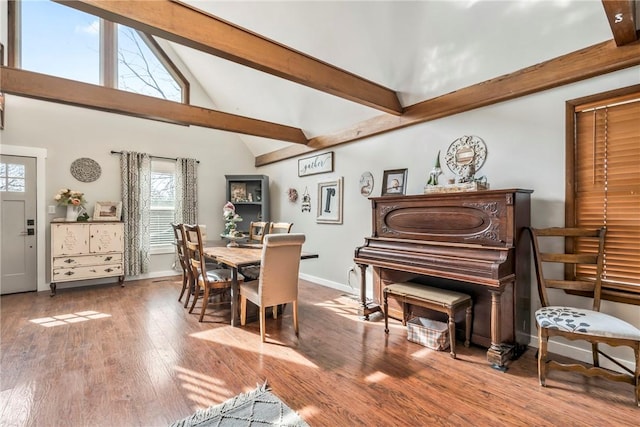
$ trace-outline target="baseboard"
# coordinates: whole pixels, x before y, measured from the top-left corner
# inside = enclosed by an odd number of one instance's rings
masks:
[[[328,280],[314,276],[302,273],[298,276],[302,279],[310,282],[334,289],[347,293],[359,295],[360,290],[340,283]]]

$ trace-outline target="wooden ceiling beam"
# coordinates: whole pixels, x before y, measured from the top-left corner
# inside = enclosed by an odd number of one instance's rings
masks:
[[[376,135],[502,102],[630,67],[640,65],[640,41],[617,48],[614,41],[610,40],[549,60],[545,62],[428,100],[407,107],[404,114],[399,117],[385,115],[377,116],[359,123],[352,127],[336,133],[312,138],[305,147],[288,147],[258,156],[255,160],[255,166],[262,166],[311,152],[321,150]]]
[[[0,67],[0,90],[5,93],[121,114],[184,125],[192,125],[289,142],[305,145],[308,141],[301,129],[189,105],[119,90],[8,67]]]
[[[636,28],[635,11],[635,0],[601,0],[617,46],[621,46],[638,41],[638,33]]]
[[[330,94],[391,114],[400,115],[403,110],[396,92],[285,46],[199,10],[179,2],[167,0],[144,1],[134,0],[53,0],[75,9],[155,35],[170,41],[226,59]]]

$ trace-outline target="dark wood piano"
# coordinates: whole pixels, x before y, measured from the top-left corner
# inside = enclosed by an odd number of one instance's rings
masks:
[[[408,281],[464,292],[472,296],[474,303],[472,343],[488,348],[487,359],[496,368],[504,369],[507,361],[520,355],[529,343],[530,331],[530,249],[529,236],[525,229],[530,223],[530,189],[495,190],[403,196],[372,197],[372,236],[365,239],[365,245],[356,249],[354,261],[361,268],[361,314],[368,320],[369,314],[379,310],[384,286],[393,282]],[[370,265],[373,271],[373,304],[366,300],[366,269]],[[389,316],[401,319],[401,305],[389,300]],[[414,314],[421,309],[415,306]]]

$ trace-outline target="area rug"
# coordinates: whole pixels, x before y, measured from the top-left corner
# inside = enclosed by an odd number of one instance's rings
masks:
[[[230,427],[249,426],[253,427],[282,426],[309,426],[299,415],[290,408],[271,392],[266,382],[261,386],[250,392],[238,395],[218,405],[199,411],[184,419],[175,422],[169,427]]]

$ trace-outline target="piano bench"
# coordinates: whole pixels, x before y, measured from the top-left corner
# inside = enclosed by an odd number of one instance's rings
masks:
[[[407,282],[395,283],[386,286],[383,291],[384,301],[385,333],[388,334],[388,295],[399,297],[402,304],[403,315],[402,324],[406,326],[407,316],[406,304],[408,304],[422,307],[447,314],[448,316],[448,322],[450,345],[450,353],[452,358],[456,359],[455,346],[456,337],[455,330],[455,313],[464,308],[466,312],[465,338],[464,347],[469,347],[471,332],[473,303],[471,297],[467,294],[429,286]]]

